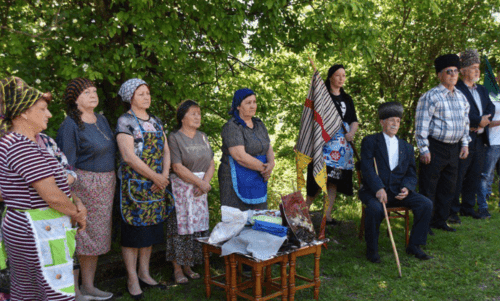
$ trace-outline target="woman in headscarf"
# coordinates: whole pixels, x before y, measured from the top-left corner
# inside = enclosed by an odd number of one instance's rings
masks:
[[[167,217],[167,211],[166,188],[169,183],[170,153],[161,120],[148,112],[151,103],[150,88],[144,80],[133,78],[123,83],[118,93],[124,102],[130,104],[130,109],[119,118],[116,131],[116,137],[121,156],[119,175],[121,182],[121,192],[120,209],[122,217],[121,230],[121,238],[122,252],[128,274],[127,289],[132,298],[137,300],[143,298],[143,289],[151,287],[167,289],[150,276],[149,263],[153,244],[164,243],[165,239],[163,228],[163,223]]]
[[[49,136],[41,132],[35,136],[37,144],[42,148],[47,150],[49,154],[56,158],[60,166],[62,167],[66,174],[69,186],[71,187],[73,183],[77,180],[77,176],[75,172],[73,167],[69,165],[67,158],[64,154],[60,149],[55,141]],[[75,293],[76,301],[85,300],[89,300],[82,296],[79,290],[78,283],[78,276],[80,271],[80,267],[78,263],[77,257],[73,257],[74,262],[75,288]],[[1,271],[3,280],[9,282],[5,285],[2,285],[2,288],[10,287],[10,276],[9,277],[10,271],[7,267],[6,269]],[[73,194],[72,195],[75,204],[82,210],[86,210],[83,204],[79,198]],[[0,215],[3,214],[4,208],[3,202],[1,205]],[[0,193],[0,202],[4,201],[1,197],[1,191]],[[0,226],[1,224],[1,217],[0,219]],[[0,297],[2,296],[0,293]]]
[[[353,100],[343,89],[346,78],[346,73],[343,65],[336,64],[329,69],[327,78],[325,84],[329,92],[332,101],[331,105],[334,105],[341,116],[346,132],[342,128],[324,146],[323,151],[323,155],[327,168],[327,186],[329,203],[326,212],[327,224],[334,224],[337,222],[332,218],[331,213],[337,193],[342,193],[346,195],[353,195],[352,172],[354,166],[353,157],[353,151],[350,144],[353,140],[358,128],[358,122]],[[306,200],[309,207],[320,191],[320,189],[315,180],[313,174],[313,168],[312,163],[308,165],[307,186],[307,196]]]
[[[72,257],[75,246],[74,236],[76,231],[71,226],[74,220],[84,231],[86,224],[86,211],[72,203],[66,175],[56,159],[45,149],[36,144],[36,135],[47,128],[48,119],[52,116],[47,107],[52,98],[50,93],[43,93],[29,86],[18,77],[8,77],[0,81],[0,102],[3,114],[0,119],[0,188],[7,210],[2,226],[3,242],[7,248],[11,272],[11,300],[74,300],[73,262]]]
[[[187,276],[192,279],[199,279],[200,275],[192,271],[190,267],[203,262],[201,244],[194,239],[208,235],[209,223],[209,214],[207,200],[207,194],[211,189],[210,182],[214,173],[214,166],[213,153],[206,134],[198,130],[201,124],[201,113],[199,105],[191,100],[186,100],[180,104],[177,110],[177,116],[178,130],[170,134],[168,138],[173,172],[171,176],[172,184],[172,190],[175,200],[175,211],[167,223],[167,261],[172,261],[174,268],[174,278],[176,283],[183,284],[188,282]]]
[[[274,155],[267,129],[262,121],[256,117],[257,103],[256,94],[251,90],[247,88],[235,91],[230,112],[232,116],[222,129],[222,156],[218,174],[220,189],[221,205],[237,208],[241,210],[258,209],[267,209],[267,182],[275,165]]]
[[[57,143],[68,159],[70,165],[75,167],[79,180],[72,186],[72,192],[81,199],[88,212],[87,229],[77,234],[76,238],[77,242],[76,251],[81,267],[82,283],[80,290],[82,294],[96,300],[106,300],[112,298],[113,293],[102,291],[94,286],[94,280],[97,267],[98,256],[107,253],[111,248],[112,206],[114,197],[116,181],[115,168],[115,162],[116,144],[113,138],[113,133],[106,119],[103,115],[93,112],[99,103],[96,86],[89,80],[84,78],[76,78],[67,85],[64,96],[64,100],[67,106],[66,110],[67,116],[61,125],[56,139]]]

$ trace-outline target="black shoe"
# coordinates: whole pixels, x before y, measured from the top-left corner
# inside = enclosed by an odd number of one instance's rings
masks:
[[[461,224],[461,221],[459,217],[456,213],[454,213],[450,215],[447,221],[449,223],[457,224]]]
[[[480,209],[478,213],[478,215],[479,215],[481,219],[486,219],[491,217],[491,216],[487,209]]]
[[[379,253],[374,253],[376,254],[367,254],[367,258],[370,262],[375,263],[381,263],[381,260],[379,255],[377,254]]]
[[[432,228],[439,229],[450,232],[456,232],[456,230],[457,229],[453,228],[450,227],[446,224],[442,225],[436,226],[431,226]]]
[[[429,235],[434,236],[435,235],[431,228],[429,228],[428,236]]]
[[[428,255],[423,252],[418,245],[409,245],[406,249],[406,253],[411,255],[415,255],[416,258],[420,260],[428,260],[434,258],[434,257]]]
[[[168,286],[158,283],[154,285],[149,284],[145,282],[139,278],[139,283],[142,289],[153,288],[157,288],[161,290],[166,290]]]
[[[469,216],[474,218],[475,219],[480,219],[479,213],[478,215],[473,209],[465,210],[461,209],[460,212],[461,215],[464,216]]]
[[[133,300],[142,300],[144,297],[144,295],[142,291],[140,294],[135,295],[131,294],[127,285],[126,284],[126,289],[129,294]]]

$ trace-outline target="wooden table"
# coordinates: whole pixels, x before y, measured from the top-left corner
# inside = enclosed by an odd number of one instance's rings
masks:
[[[289,253],[289,260],[290,270],[288,280],[289,278],[289,300],[294,301],[295,292],[298,290],[314,287],[314,299],[319,300],[319,291],[321,283],[320,277],[320,265],[321,247],[325,241],[320,241],[322,242],[317,242],[304,246]],[[309,278],[296,274],[296,261],[298,257],[304,256],[314,254],[314,270],[313,279]],[[296,286],[296,279],[304,280],[308,283],[302,285]]]
[[[209,259],[210,253],[221,254],[221,246],[208,244],[208,238],[197,239],[202,243],[205,262],[205,276],[206,296],[210,299],[211,291],[211,285],[215,285],[223,288],[226,292],[226,300],[231,301],[236,301],[238,297],[256,301],[264,301],[281,296],[281,300],[294,300],[295,292],[299,290],[314,287],[314,298],[319,299],[319,290],[321,282],[319,277],[320,271],[320,265],[321,247],[325,241],[317,241],[298,248],[279,253],[275,256],[267,260],[259,260],[248,255],[236,254],[231,254],[224,257],[225,267],[225,274],[214,277],[211,277]],[[314,271],[313,278],[307,278],[296,273],[296,258],[312,254],[314,255]],[[245,277],[241,272],[241,268],[242,264],[252,267],[252,277]],[[274,264],[280,264],[280,277],[272,278],[272,270],[271,269]],[[309,283],[296,286],[296,279],[300,279]],[[250,288],[253,290],[253,297],[242,291]],[[262,296],[264,287],[267,295]],[[220,282],[221,277],[225,279],[225,282]],[[287,275],[287,264],[290,268]]]

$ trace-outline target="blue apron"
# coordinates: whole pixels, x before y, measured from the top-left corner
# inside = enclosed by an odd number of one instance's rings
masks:
[[[239,164],[229,155],[229,160],[231,171],[231,175],[233,187],[234,190],[237,195],[244,203],[253,205],[267,202],[267,183],[259,172],[247,168]],[[260,155],[255,158],[264,163],[267,163],[267,159],[266,155]]]

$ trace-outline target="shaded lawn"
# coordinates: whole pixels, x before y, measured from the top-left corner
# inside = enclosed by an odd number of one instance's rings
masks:
[[[361,208],[359,202],[340,200],[336,206],[337,210],[333,215],[343,221],[340,225],[328,229],[327,237],[335,238],[340,244],[330,242],[327,250],[323,249],[321,260],[321,279],[320,300],[500,300],[500,242],[497,237],[500,223],[500,215],[497,204],[499,199],[493,196],[488,205],[493,218],[486,220],[475,220],[469,217],[462,217],[462,225],[456,225],[457,233],[449,233],[439,230],[434,230],[436,236],[429,236],[427,245],[422,249],[436,258],[423,262],[404,253],[404,226],[402,220],[392,220],[393,232],[401,263],[403,277],[399,278],[389,239],[386,234],[386,221],[382,223],[379,246],[382,263],[378,265],[368,262],[365,257],[365,243],[357,238]],[[174,285],[171,279],[172,269],[170,262],[164,265],[151,268],[157,277],[171,286],[165,291],[153,290],[146,292],[146,300],[206,300],[203,279],[190,281],[189,285]],[[298,273],[306,276],[313,274],[313,256],[299,258],[297,265]],[[296,292],[296,300],[311,300],[313,295],[312,288]],[[213,272],[223,273],[223,264],[219,257],[212,256]],[[223,290],[213,287],[211,300],[225,300],[225,294]],[[116,300],[132,300],[125,292],[122,297],[117,296]],[[124,281],[112,291],[124,291]],[[202,275],[202,267],[198,266],[194,269]],[[273,272],[278,272],[276,266]]]

